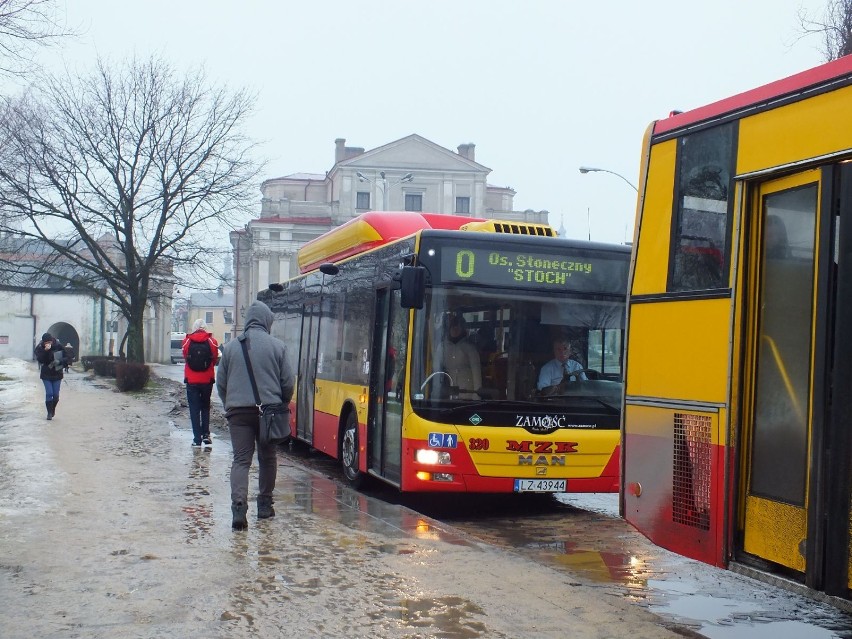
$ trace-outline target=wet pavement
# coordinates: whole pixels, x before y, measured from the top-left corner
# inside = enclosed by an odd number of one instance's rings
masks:
[[[852,616],[834,606],[729,570],[723,570],[685,558],[654,545],[619,516],[617,494],[563,494],[553,499],[548,496],[524,496],[454,495],[449,501],[443,496],[401,496],[384,486],[371,486],[367,492],[380,499],[400,503],[478,540],[517,555],[532,563],[566,572],[574,583],[592,586],[605,597],[619,597],[701,637],[716,639],[775,639],[852,638]],[[330,476],[341,476],[336,465],[323,456],[313,454],[301,447],[295,447],[289,455]]]
[[[32,365],[5,359],[0,364],[0,626],[1,637],[215,637],[272,636],[337,637],[669,637],[852,637],[850,617],[835,608],[737,574],[690,561],[654,546],[614,514],[614,495],[566,496],[551,500],[452,498],[453,508],[429,498],[408,499],[383,489],[356,492],[343,485],[334,465],[300,447],[280,455],[274,519],[257,522],[251,507],[249,531],[231,532],[229,498],[230,445],[218,419],[212,451],[192,450],[182,387],[161,379],[142,394],[114,394],[109,383],[76,371],[64,384],[56,421],[43,420],[42,390]]]
[[[747,577],[690,560],[655,546],[617,515],[617,495],[562,495],[559,504],[516,520],[496,515],[484,521],[472,521],[461,518],[445,518],[456,527],[498,547],[510,548],[540,564],[560,567],[585,582],[599,585],[603,593],[624,597],[634,604],[713,639],[765,639],[852,636],[852,617],[831,606],[770,586]]]

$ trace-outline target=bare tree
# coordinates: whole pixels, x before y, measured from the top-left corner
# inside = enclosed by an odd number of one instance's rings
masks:
[[[43,76],[32,93],[10,103],[0,118],[0,229],[6,249],[0,252],[0,267],[10,273],[35,270],[107,298],[118,306],[128,323],[127,356],[131,361],[144,361],[143,315],[147,304],[157,290],[157,278],[168,278],[175,269],[206,269],[216,274],[230,220],[242,216],[255,196],[255,181],[261,167],[251,158],[255,146],[240,129],[253,108],[254,96],[208,85],[201,70],[182,76],[156,57],[143,62],[132,60],[110,69],[102,59],[90,75]]]
[[[39,46],[51,44],[60,38],[70,34],[55,17],[56,0],[0,0],[0,74],[12,75],[21,74],[28,71],[27,64],[31,53]]]
[[[823,45],[821,49],[826,61],[830,61],[848,55],[852,54],[852,0],[828,0],[824,13],[822,18],[812,18],[804,9],[800,9],[798,16],[802,37],[813,35],[821,35],[823,39]]]

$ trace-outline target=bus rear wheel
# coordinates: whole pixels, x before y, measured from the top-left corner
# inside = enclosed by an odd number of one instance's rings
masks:
[[[341,448],[341,458],[344,474],[347,480],[353,487],[359,488],[363,481],[363,475],[359,469],[358,440],[358,426],[356,414],[349,411],[344,427]]]

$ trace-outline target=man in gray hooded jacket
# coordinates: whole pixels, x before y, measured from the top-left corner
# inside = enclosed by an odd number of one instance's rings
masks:
[[[232,528],[239,531],[247,528],[247,505],[249,473],[256,444],[259,469],[259,489],[257,499],[257,517],[262,519],[274,516],[272,495],[277,475],[277,456],[275,444],[262,445],[257,440],[259,432],[259,415],[241,344],[245,339],[261,404],[290,403],[294,388],[294,376],[287,359],[284,343],[270,334],[274,314],[264,302],[255,301],[246,309],[244,334],[224,345],[216,379],[217,391],[225,409],[233,448],[233,459],[230,477],[233,519]]]

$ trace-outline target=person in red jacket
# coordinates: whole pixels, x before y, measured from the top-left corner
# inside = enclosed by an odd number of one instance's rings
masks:
[[[203,319],[197,319],[193,325],[193,332],[189,333],[184,340],[182,347],[185,364],[185,379],[188,405],[193,434],[193,447],[212,447],[210,432],[210,409],[212,389],[215,382],[215,367],[218,361],[219,351],[217,341],[207,330],[207,325]]]

